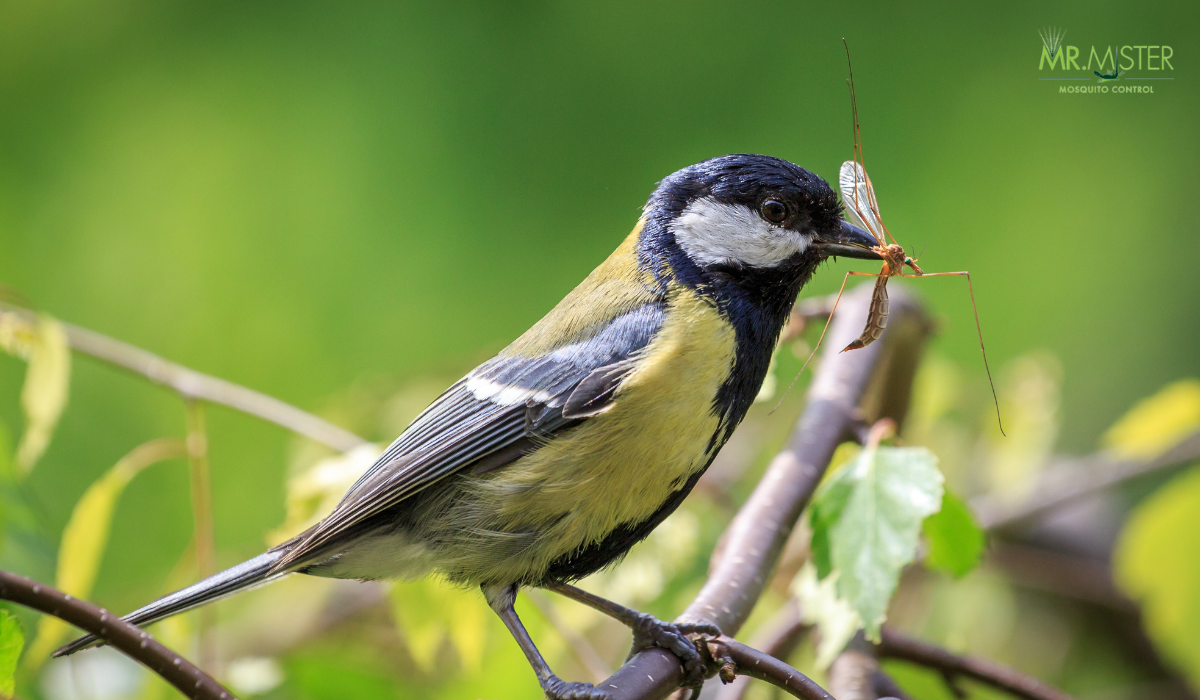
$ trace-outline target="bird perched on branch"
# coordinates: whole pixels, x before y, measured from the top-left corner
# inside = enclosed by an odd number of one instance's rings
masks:
[[[512,607],[520,586],[547,587],[610,614],[634,628],[634,650],[657,644],[681,657],[689,685],[702,682],[703,665],[689,634],[720,634],[710,623],[670,624],[596,597],[569,584],[615,562],[678,507],[743,418],[761,386],[779,336],[800,288],[829,255],[879,259],[872,235],[842,220],[839,198],[823,179],[789,162],[763,155],[728,155],[685,168],[660,181],[633,230],[616,251],[530,330],[448,389],[402,433],[347,493],[329,516],[299,536],[259,556],[141,608],[124,619],[141,626],[292,573],[355,579],[411,578],[434,573],[460,584],[478,586],[527,655],[547,696],[555,700],[598,700],[608,695],[590,684],[565,682],[550,672]],[[89,635],[61,648],[55,655],[71,654],[98,641]]]

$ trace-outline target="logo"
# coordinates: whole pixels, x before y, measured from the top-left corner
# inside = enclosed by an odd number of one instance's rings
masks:
[[[1119,45],[1089,46],[1086,62],[1081,59],[1083,54],[1079,46],[1063,44],[1067,31],[1056,27],[1046,27],[1039,30],[1042,46],[1038,67],[1040,81],[1058,82],[1058,94],[1154,94],[1156,86],[1162,88],[1164,84],[1156,81],[1173,81],[1175,51],[1168,45]]]

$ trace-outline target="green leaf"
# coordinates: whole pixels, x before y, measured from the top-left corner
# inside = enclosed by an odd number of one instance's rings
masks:
[[[939,509],[943,493],[943,478],[937,467],[937,459],[928,449],[916,447],[882,447],[866,450],[835,474],[818,490],[811,509],[815,561],[819,564],[823,559],[838,576],[836,588],[839,597],[847,601],[862,619],[868,638],[877,640],[889,601],[896,588],[902,568],[915,558],[922,520]]]
[[[948,489],[943,496],[941,510],[925,519],[922,529],[930,547],[924,561],[927,567],[948,573],[955,577],[961,577],[976,567],[980,561],[986,544],[986,538],[967,505]]]
[[[11,697],[15,691],[15,674],[17,665],[24,643],[24,635],[19,620],[7,611],[0,609],[0,697]]]
[[[1200,380],[1192,378],[1174,382],[1153,395],[1139,402],[1109,429],[1104,436],[1103,443],[1121,457],[1139,459],[1149,459],[1157,456],[1200,428]]]
[[[64,529],[59,548],[55,587],[76,598],[85,599],[90,596],[107,542],[117,501],[132,478],[144,468],[159,461],[184,457],[187,451],[182,440],[164,437],[144,443],[128,453],[88,488],[76,504]],[[39,621],[36,637],[27,656],[27,664],[40,665],[59,643],[69,628],[67,623],[53,616],[45,615]]]
[[[65,331],[59,322],[44,313],[38,317],[37,331],[30,344],[27,371],[21,394],[21,401],[26,423],[17,451],[17,464],[24,473],[29,472],[48,446],[55,427],[67,402],[70,373],[70,351],[67,344]]]
[[[832,573],[833,565],[830,552],[829,531],[840,512],[848,492],[844,483],[840,486],[831,486],[846,467],[862,454],[861,446],[853,442],[845,442],[838,446],[830,461],[834,467],[827,472],[816,495],[825,501],[820,507],[815,502],[809,512],[813,531],[810,548],[818,579],[824,580]]]
[[[1142,606],[1144,624],[1151,638],[1167,658],[1190,678],[1193,687],[1200,687],[1200,636],[1195,632],[1200,626],[1200,545],[1200,528],[1196,528],[1196,515],[1200,510],[1200,468],[1194,468],[1161,488],[1137,507],[1129,518],[1116,547],[1114,558],[1114,572],[1117,584]]]

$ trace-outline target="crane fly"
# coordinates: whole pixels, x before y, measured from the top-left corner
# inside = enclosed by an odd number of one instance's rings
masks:
[[[843,41],[846,48],[853,121],[854,159],[843,163],[839,173],[839,185],[848,220],[871,234],[877,244],[871,249],[884,261],[878,274],[854,271],[848,271],[845,275],[832,309],[816,345],[800,371],[802,373],[819,349],[850,276],[876,277],[869,311],[864,329],[860,336],[845,347],[841,352],[864,348],[880,338],[887,326],[889,311],[887,284],[890,277],[909,276],[926,277],[949,276],[961,276],[966,278],[984,364],[993,396],[1000,432],[1004,434],[997,397],[989,368],[969,271],[939,272],[924,272],[913,258],[907,255],[883,223],[874,189],[866,170],[848,45]],[[911,275],[904,274],[905,266],[912,271]]]

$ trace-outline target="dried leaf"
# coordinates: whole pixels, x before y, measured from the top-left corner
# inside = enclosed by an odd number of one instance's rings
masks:
[[[1152,459],[1177,444],[1182,439],[1200,429],[1200,380],[1192,378],[1171,383],[1153,395],[1138,402],[1105,433],[1102,443],[1121,457],[1132,459]]]
[[[848,602],[862,619],[868,638],[876,641],[886,614],[887,605],[896,588],[902,568],[915,558],[922,521],[939,509],[943,493],[943,478],[937,467],[937,458],[928,449],[916,447],[882,447],[864,450],[820,487],[813,501],[811,511],[813,557],[819,573],[839,573],[836,585],[838,596]]]
[[[60,323],[46,314],[40,314],[35,334],[29,343],[28,366],[21,394],[21,403],[25,417],[25,430],[17,449],[17,463],[22,472],[28,473],[48,447],[55,427],[67,402],[70,376],[70,351],[67,344],[65,331]]]
[[[78,598],[85,599],[90,596],[107,542],[116,503],[131,479],[144,468],[162,460],[185,457],[187,451],[182,440],[165,438],[144,443],[127,454],[88,488],[76,504],[60,541],[55,587],[64,592]],[[67,623],[53,616],[43,616],[39,621],[35,640],[31,645],[27,663],[39,666],[60,642],[68,629]]]
[[[1200,687],[1200,636],[1196,632],[1200,625],[1200,528],[1196,527],[1196,513],[1200,511],[1200,469],[1194,468],[1161,488],[1137,507],[1127,522],[1114,553],[1114,573],[1117,584],[1130,596],[1141,603],[1144,625],[1154,643],[1174,665],[1186,674],[1194,686]]]

